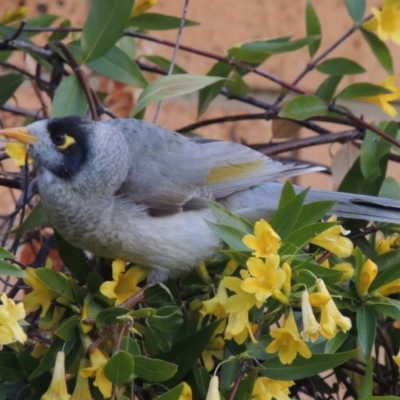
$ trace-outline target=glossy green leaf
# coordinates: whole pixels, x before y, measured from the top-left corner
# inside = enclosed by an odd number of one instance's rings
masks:
[[[234,69],[230,75],[228,80],[226,82],[226,87],[230,96],[239,96],[244,95],[250,92],[251,92],[251,88],[244,80],[242,76],[238,71]]]
[[[41,202],[39,201],[28,215],[26,219],[22,222],[23,223],[11,232],[14,233],[22,233],[32,229],[37,228],[43,225],[48,222],[47,217],[45,213]]]
[[[147,357],[143,356],[134,356],[134,373],[139,377],[149,382],[163,382],[170,379],[176,374],[177,370],[177,365],[160,359],[151,359]]]
[[[316,93],[317,97],[321,98],[322,100],[329,101],[333,98],[337,87],[340,82],[342,78],[342,76],[334,75],[335,76],[330,76],[325,79],[320,85],[317,89]]]
[[[3,381],[16,382],[20,382],[24,381],[24,376],[21,370],[17,357],[17,353],[11,352],[8,353],[3,351],[4,352],[0,352],[0,379]]]
[[[161,331],[170,334],[178,330],[182,326],[183,322],[183,317],[182,312],[179,307],[175,306],[165,306],[157,309],[155,314],[151,317],[150,322]]]
[[[171,61],[166,58],[160,56],[154,55],[147,55],[143,57],[165,71],[168,72],[170,65]],[[184,74],[188,72],[175,63],[173,67],[172,74]]]
[[[115,354],[109,359],[104,368],[104,373],[105,377],[109,380],[115,385],[119,385],[133,380],[134,363],[134,359],[132,355],[124,351],[120,351]]]
[[[318,201],[302,205],[301,211],[299,215],[295,225],[294,225],[293,229],[297,229],[303,226],[318,222],[321,219],[331,210],[335,203],[335,201]]]
[[[96,0],[91,9],[83,27],[81,43],[84,63],[95,60],[108,52],[115,44],[122,35],[123,31],[127,25],[130,17],[133,5],[133,0],[120,0],[116,1],[102,0]]]
[[[400,200],[400,186],[396,179],[395,179],[391,177],[386,177],[388,178],[385,178],[382,184],[379,194],[380,197],[389,198],[393,199]]]
[[[361,33],[371,49],[371,50],[378,61],[385,70],[390,76],[394,74],[393,62],[391,54],[388,48],[385,43],[378,38],[375,34],[369,31],[364,29],[360,29]]]
[[[87,258],[83,250],[77,248],[68,242],[60,235],[55,231],[55,235],[56,239],[58,252],[62,261],[69,270],[74,278],[81,282],[86,282],[86,279],[89,273],[89,267]]]
[[[361,306],[357,311],[356,315],[356,319],[358,335],[359,342],[361,346],[363,352],[366,359],[370,359],[375,340],[376,332],[377,321],[375,312],[371,308],[367,306]]]
[[[298,356],[290,365],[283,365],[277,357],[271,360],[269,360],[263,363],[264,369],[260,370],[260,374],[272,379],[281,379],[285,376],[285,380],[295,380],[302,379],[316,375],[320,373],[334,368],[346,362],[358,354],[359,350],[355,349],[350,351],[333,354],[314,354],[311,358],[307,359]]]
[[[227,210],[219,204],[214,202],[207,202],[208,207],[209,207],[215,216],[221,224],[233,227],[244,232],[249,233],[253,233],[254,228],[252,224],[244,218]]]
[[[374,362],[373,358],[370,358],[367,364],[365,373],[359,394],[359,399],[362,400],[368,397],[372,396],[373,390],[373,370]]]
[[[337,224],[333,222],[321,222],[305,226],[293,231],[284,239],[281,247],[279,253],[281,256],[295,253],[301,249],[314,237],[320,233]]]
[[[381,314],[386,317],[390,317],[394,319],[395,320],[399,320],[400,318],[400,303],[398,300],[390,299],[389,299],[385,302],[375,302],[371,305],[372,307],[376,312]]]
[[[104,56],[93,61],[87,63],[87,66],[100,74],[119,82],[125,83],[135,87],[143,88],[148,84],[136,62],[131,60],[122,50],[117,47],[112,47]]]
[[[77,316],[75,315],[61,322],[58,327],[55,331],[55,335],[66,341],[70,341],[73,337],[77,332],[77,328],[79,320]]]
[[[354,21],[356,22],[360,21],[363,17],[365,12],[366,4],[365,0],[344,0],[345,5],[349,14]]]
[[[215,223],[210,221],[205,220],[209,228],[234,250],[241,251],[249,251],[248,247],[244,245],[242,239],[248,233],[233,227],[227,225]]]
[[[219,325],[221,321],[216,321],[203,328],[179,340],[174,343],[170,352],[163,354],[157,354],[157,357],[168,362],[178,365],[178,370],[173,378],[165,384],[169,387],[174,386],[176,383],[181,382],[183,377],[189,372],[206,347],[215,331],[215,330]]]
[[[144,333],[144,338],[146,345],[150,347],[156,354],[162,353],[166,353],[170,351],[172,347],[172,342],[168,334],[161,330],[156,326],[148,325]]]
[[[330,340],[326,341],[325,349],[325,353],[336,353],[337,351],[342,345],[345,342],[349,335],[350,331],[344,332],[340,330],[339,330],[334,337]]]
[[[278,208],[274,215],[270,218],[269,222],[272,227],[278,234],[281,238],[285,238],[292,230],[301,212],[305,197],[307,196],[308,191],[307,189],[302,192],[286,203]]]
[[[319,36],[318,39],[308,44],[308,46],[310,57],[313,57],[318,50],[320,46],[321,42],[321,27],[319,19],[311,0],[307,0],[305,13],[306,17],[306,30],[308,38],[314,36]]]
[[[373,84],[366,82],[362,82],[360,83],[355,83],[348,86],[339,93],[336,97],[337,98],[345,99],[350,98],[355,98],[366,97],[377,96],[383,94],[388,94],[393,93],[387,89],[382,86]]]
[[[0,107],[4,105],[7,101],[14,93],[22,83],[24,80],[23,76],[20,74],[13,73],[9,73],[0,77]]]
[[[0,276],[11,276],[23,278],[27,277],[26,273],[22,270],[19,268],[13,265],[2,260],[0,260]]]
[[[82,117],[86,115],[88,108],[86,97],[84,91],[75,75],[71,75],[63,80],[62,81],[55,91],[52,107],[51,118],[62,117],[72,115],[80,116]]]
[[[181,397],[184,388],[184,384],[182,383],[179,384],[172,389],[158,397],[157,396],[157,400],[180,400],[182,399],[182,395]]]
[[[122,308],[114,307],[110,307],[101,311],[97,316],[96,321],[96,325],[99,329],[100,330],[104,328],[104,327],[108,325],[112,325],[116,324],[119,320],[118,318],[125,315],[129,313],[129,310]]]
[[[297,120],[305,120],[317,116],[325,116],[328,112],[328,108],[326,104],[320,99],[314,95],[300,95],[288,101],[279,113],[279,117],[292,119]]]
[[[164,30],[179,29],[181,22],[181,18],[176,17],[163,14],[151,13],[144,13],[135,17],[130,20],[129,25],[130,26],[144,30]],[[200,23],[186,19],[183,26],[187,27],[199,25]]]
[[[290,41],[286,40],[280,40],[256,41],[243,44],[241,47],[233,47],[228,50],[228,55],[241,61],[253,63],[254,62],[263,62],[269,55],[295,51],[320,39],[320,35],[316,35]]]
[[[136,340],[129,336],[124,336],[124,337],[121,342],[120,350],[122,350],[128,353],[133,356],[140,355],[141,355],[140,347]]]
[[[4,258],[15,259],[15,256],[11,253],[2,247],[0,245],[0,258]]]
[[[177,75],[166,76],[159,78],[148,85],[139,96],[137,104],[132,113],[132,116],[134,116],[150,104],[166,99],[172,98],[196,91],[221,80],[222,78],[218,77],[184,74],[175,74]]]
[[[36,273],[37,277],[49,288],[68,300],[70,302],[74,303],[75,301],[72,290],[71,285],[68,279],[60,273],[54,270],[47,268],[37,268]]]
[[[226,84],[226,80],[223,79],[208,86],[204,88],[199,91],[198,103],[198,107],[197,112],[199,117],[206,111],[208,107],[211,103],[219,94],[222,88]],[[207,74],[207,76],[215,76],[223,78],[227,78],[232,70],[233,67],[227,63],[226,63],[220,61],[213,65],[213,66]]]
[[[341,57],[333,58],[324,60],[323,62],[317,65],[316,69],[321,72],[330,75],[349,75],[358,74],[362,73],[366,71],[363,67],[354,61]]]

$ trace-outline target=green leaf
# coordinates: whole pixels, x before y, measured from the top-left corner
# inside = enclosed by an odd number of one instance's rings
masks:
[[[262,63],[266,58],[272,54],[276,54],[295,51],[320,39],[320,35],[315,35],[299,39],[290,41],[285,38],[276,39],[265,41],[259,40],[243,44],[241,47],[233,47],[228,50],[228,55],[241,61],[253,63]]]
[[[167,72],[169,69],[171,61],[163,57],[155,55],[147,55],[143,57],[150,61],[157,66],[161,68]],[[175,63],[172,72],[172,74],[183,74],[187,73],[186,71]]]
[[[260,370],[260,374],[272,379],[281,379],[285,376],[285,380],[298,380],[313,376],[343,364],[357,355],[359,351],[358,348],[350,351],[333,354],[315,354],[309,359],[302,358],[301,356],[296,357],[292,364],[284,365],[280,362],[279,358],[275,358],[267,361],[262,364],[265,369]]]
[[[365,12],[366,5],[365,0],[344,0],[345,5],[349,14],[354,21],[356,22],[360,21],[363,17]]]
[[[246,376],[244,379],[242,379],[236,393],[235,394],[235,400],[250,400],[252,397],[252,393],[254,385],[255,382],[258,377],[258,373],[259,372],[255,371]]]
[[[244,80],[242,76],[238,71],[234,69],[226,82],[226,87],[228,91],[228,94],[234,96],[239,96],[244,95],[252,91],[250,87]]]
[[[378,303],[378,302],[372,304],[372,307],[376,312],[381,314],[386,317],[390,317],[396,320],[400,320],[400,304],[398,300],[390,299],[386,302],[382,302]]]
[[[282,206],[280,206],[273,216],[270,218],[269,222],[272,227],[278,234],[281,238],[285,238],[292,230],[301,212],[305,197],[306,197],[309,190],[306,189],[296,196],[291,200],[287,202]]]
[[[179,307],[175,306],[165,306],[157,309],[155,314],[150,318],[150,322],[161,331],[170,334],[178,330],[182,326],[183,322],[183,316],[182,312]]]
[[[301,227],[293,231],[284,239],[281,247],[279,250],[279,254],[282,256],[287,255],[291,255],[295,253],[301,249],[318,234],[321,233],[331,227],[335,226],[337,224],[334,222],[321,222]]]
[[[394,75],[393,62],[391,54],[388,48],[385,43],[378,38],[375,34],[367,30],[361,28],[360,30],[364,38],[368,44],[377,60],[386,71],[390,75]]]
[[[94,4],[91,8],[88,16],[83,27],[81,43],[84,63],[95,60],[109,51],[122,35],[123,31],[127,25],[130,17],[133,5],[133,0],[120,0],[116,1],[102,0],[96,0]]]
[[[25,26],[26,28],[35,27],[47,27],[51,25],[58,17],[58,16],[50,14],[45,14],[43,15],[39,15],[39,16],[28,19],[28,20]],[[28,36],[36,35],[41,32],[25,32]]]
[[[15,256],[11,253],[7,251],[7,250],[0,246],[0,258],[4,258],[15,259]]]
[[[83,250],[79,249],[72,245],[68,242],[60,235],[55,231],[55,235],[56,239],[58,252],[62,261],[71,273],[73,277],[81,283],[86,282],[86,279],[89,273],[89,268],[88,261]]]
[[[135,17],[130,20],[129,25],[138,28],[142,30],[164,30],[179,29],[181,22],[181,18],[176,17],[162,14],[152,13],[144,13]],[[193,21],[186,19],[183,26],[185,27],[196,26],[200,23]]]
[[[129,336],[124,336],[121,343],[120,350],[127,352],[132,356],[141,355],[140,349],[139,345],[136,340]]]
[[[67,341],[71,340],[76,333],[76,329],[79,321],[77,316],[75,315],[61,322],[55,331],[54,334],[66,341]]]
[[[183,378],[191,369],[206,347],[212,336],[219,325],[221,321],[216,321],[203,328],[179,340],[174,343],[170,352],[163,354],[157,354],[157,357],[168,362],[178,365],[178,370],[173,378],[169,381],[165,383],[168,387],[174,386],[177,382],[181,382]]]
[[[400,186],[396,179],[395,179],[391,177],[386,177],[383,182],[379,193],[379,197],[389,198],[391,199],[400,200]]]
[[[62,32],[63,31],[59,32],[53,32],[50,37],[49,40],[49,42],[56,42],[61,41],[67,37],[69,33],[68,31]],[[71,27],[71,21],[68,19],[64,19],[59,26],[61,28],[67,28]]]
[[[303,226],[318,222],[321,219],[330,211],[335,204],[335,201],[318,201],[310,203],[303,205],[299,216],[293,229],[297,229]]]
[[[325,352],[326,353],[336,353],[337,351],[346,340],[348,338],[350,331],[344,332],[340,330],[339,330],[334,337],[330,340],[326,341]]]
[[[347,99],[350,98],[369,97],[393,93],[387,89],[382,86],[373,84],[366,82],[362,82],[360,83],[355,83],[348,86],[339,93],[336,97],[337,98]]]
[[[143,90],[138,99],[136,106],[131,115],[134,116],[150,104],[162,100],[175,97],[196,91],[223,79],[218,77],[184,74],[175,74],[177,75],[165,76],[160,78],[152,82]]]
[[[358,337],[364,356],[367,360],[370,359],[372,351],[375,341],[377,321],[375,312],[371,308],[367,306],[362,306],[357,310],[356,317],[357,329],[358,333]]]
[[[321,43],[321,28],[319,19],[311,0],[307,0],[305,13],[306,17],[306,28],[307,36],[310,37],[315,36],[319,36],[318,39],[308,44],[309,53],[311,58],[315,55],[319,48]]]
[[[330,76],[325,79],[320,85],[317,89],[316,93],[317,97],[321,98],[322,100],[329,101],[332,99],[335,93],[336,89],[342,78],[342,76],[334,75],[335,76]]]
[[[0,276],[13,276],[23,278],[27,277],[26,273],[19,268],[2,260],[0,260]]]
[[[60,295],[64,297],[70,302],[74,303],[75,301],[71,288],[71,285],[68,279],[60,273],[54,270],[46,268],[37,268],[36,273],[37,277],[50,289],[54,291]]]
[[[312,117],[317,116],[325,116],[328,112],[328,108],[326,104],[320,99],[314,95],[300,95],[288,101],[279,113],[279,117],[297,120],[305,120]]]
[[[172,346],[172,342],[168,334],[161,330],[157,327],[152,325],[147,325],[146,329],[144,333],[144,338],[146,345],[150,347],[155,353],[166,353],[171,350]]]
[[[363,380],[360,390],[358,399],[363,400],[368,397],[372,397],[373,385],[373,365],[374,363],[373,358],[370,358],[368,362]]]
[[[149,382],[162,382],[167,380],[173,377],[176,374],[178,366],[174,364],[160,359],[151,359],[147,357],[143,356],[133,356],[134,364],[134,373],[139,377]]]
[[[349,75],[362,73],[366,71],[362,66],[355,62],[349,59],[341,57],[337,57],[339,58],[334,58],[328,59],[317,65],[316,69],[321,72],[330,75],[338,75],[340,76],[345,75]]]
[[[41,202],[39,201],[28,215],[26,219],[22,222],[23,223],[11,232],[14,233],[23,233],[27,231],[41,226],[48,222],[47,217],[44,210]]]
[[[238,229],[227,225],[215,223],[210,221],[205,220],[205,221],[209,228],[234,250],[241,251],[249,251],[249,247],[245,246],[242,240],[247,233],[242,231]]]
[[[129,313],[129,310],[127,309],[116,307],[109,307],[99,312],[96,318],[96,325],[100,331],[101,330],[106,326],[109,325],[113,325],[117,323],[119,321],[118,318],[125,315]]]
[[[88,106],[85,94],[79,82],[78,78],[74,75],[70,75],[70,76],[62,80],[61,84],[57,88],[55,92],[52,107],[51,118],[63,117],[65,116],[74,115],[84,117],[87,112]]]
[[[184,388],[184,384],[182,383],[172,389],[158,397],[157,396],[157,400],[179,400],[183,397],[181,396]]]
[[[111,381],[115,385],[121,385],[125,383],[133,380],[134,364],[134,357],[130,354],[124,351],[120,351],[115,354],[109,359],[104,368],[104,373],[106,378]],[[136,357],[141,357],[140,355]]]
[[[10,73],[0,77],[0,106],[1,108],[14,93],[22,83],[24,80],[23,75],[14,73]]]
[[[198,108],[197,112],[199,117],[206,111],[208,107],[215,98],[219,95],[220,91],[227,81],[221,80],[204,88],[199,91],[198,104]],[[213,66],[207,74],[207,76],[215,76],[223,78],[227,78],[232,70],[233,67],[227,63],[220,61],[213,65]]]
[[[93,61],[87,63],[87,66],[98,73],[114,80],[120,82],[136,87],[143,88],[148,84],[136,62],[131,60],[122,50],[117,47],[112,47],[104,56]]]
[[[253,233],[254,228],[252,224],[244,218],[227,210],[219,204],[214,202],[209,201],[207,204],[220,223],[224,225],[230,226],[237,229],[247,233]]]
[[[18,360],[17,353],[13,352],[8,353],[3,351],[0,354],[0,378],[2,381],[17,382],[24,382],[24,376],[21,370]]]

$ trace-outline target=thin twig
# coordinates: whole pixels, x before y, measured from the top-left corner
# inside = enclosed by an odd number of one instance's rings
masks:
[[[171,75],[173,71],[175,64],[180,44],[184,26],[185,25],[186,17],[188,9],[189,1],[191,0],[185,0],[184,8],[183,11],[181,19],[180,18],[180,23],[174,48],[173,53],[169,67],[167,75]],[[161,99],[158,103],[156,111],[154,116],[153,123],[156,123],[158,119],[162,106],[163,102]]]

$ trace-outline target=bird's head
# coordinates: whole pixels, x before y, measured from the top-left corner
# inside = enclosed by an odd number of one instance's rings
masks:
[[[29,151],[37,166],[39,175],[51,176],[55,179],[59,179],[85,185],[96,185],[104,182],[111,183],[108,179],[123,181],[129,168],[130,158],[128,147],[124,135],[119,131],[104,123],[78,117],[71,116],[60,118],[37,121],[25,127],[0,130],[0,135],[10,138],[29,145]]]

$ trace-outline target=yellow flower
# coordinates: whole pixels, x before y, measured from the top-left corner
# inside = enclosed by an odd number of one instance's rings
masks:
[[[108,361],[107,357],[103,354],[99,348],[96,348],[89,356],[91,364],[91,367],[88,367],[80,369],[80,375],[84,378],[95,377],[94,384],[100,391],[105,398],[111,397],[112,391],[112,383],[105,377],[104,370],[105,365]]]
[[[219,319],[226,318],[227,314],[224,307],[228,297],[226,289],[221,283],[218,288],[217,293],[214,297],[208,300],[203,301],[203,306],[199,313],[206,315],[208,314],[216,316]]]
[[[32,290],[29,294],[25,295],[23,299],[23,303],[27,312],[36,311],[40,306],[42,309],[40,317],[44,317],[51,305],[52,301],[59,297],[59,294],[52,290],[41,281],[39,277],[38,277],[34,268],[28,267],[25,271],[28,277],[23,279],[26,284],[32,288]]]
[[[205,349],[202,353],[202,357],[204,364],[205,368],[209,371],[213,370],[214,364],[214,357],[219,360],[223,360],[224,352],[225,342],[221,336],[216,336],[210,340]]]
[[[336,335],[337,331],[337,325],[341,328],[343,332],[347,332],[352,327],[351,320],[347,317],[343,316],[338,309],[331,297],[330,299],[326,304],[321,307],[321,317],[320,324],[322,331],[322,335],[330,340]],[[329,292],[326,288],[325,283],[320,279],[317,283],[317,287],[320,292],[330,296]]]
[[[22,144],[23,143],[11,142],[7,142],[5,150],[6,154],[12,159],[15,165],[20,167],[21,166],[25,165],[26,161],[29,164],[33,162],[33,160],[28,154],[28,158],[27,156],[27,152],[26,145]]]
[[[76,380],[75,388],[70,400],[93,400],[90,390],[89,382],[88,378],[84,378],[81,374],[78,374]],[[85,367],[86,363],[86,359],[82,359],[79,364],[79,368],[82,369]]]
[[[393,359],[397,366],[400,368],[400,349],[396,356],[392,356]]]
[[[4,24],[3,25],[11,23],[21,19],[24,19],[27,15],[29,10],[27,6],[22,6],[12,10],[8,11],[4,13],[0,20],[0,24]]]
[[[376,264],[370,260],[368,259],[364,264],[361,270],[359,279],[358,292],[360,296],[365,296],[368,292],[368,290],[371,284],[375,278],[378,272],[378,268]]]
[[[273,230],[270,224],[263,219],[255,223],[254,231],[255,235],[245,235],[242,240],[245,245],[251,249],[256,250],[252,254],[256,257],[265,257],[271,254],[276,254],[280,246],[281,239],[277,233]]]
[[[4,345],[13,343],[17,341],[23,343],[27,340],[27,335],[17,321],[25,319],[25,312],[24,307],[22,303],[15,304],[13,300],[9,299],[5,293],[0,294],[0,299],[2,303],[0,306],[0,350]]]
[[[290,400],[289,393],[290,395],[289,387],[293,386],[296,382],[292,381],[276,380],[265,377],[258,377],[255,382],[252,393],[251,400],[270,400],[274,399],[281,400]]]
[[[340,263],[333,266],[332,269],[333,270],[337,271],[342,272],[342,276],[338,282],[340,283],[349,281],[354,274],[354,269],[351,263]]]
[[[143,13],[157,4],[157,0],[136,0],[131,14],[131,18],[135,17]]]
[[[209,385],[208,391],[207,393],[206,400],[220,400],[219,387],[219,380],[218,376],[214,375],[211,379]]]
[[[41,400],[68,400],[72,397],[68,394],[67,387],[65,377],[65,353],[60,350],[57,354],[51,383],[47,391],[41,398]]]
[[[383,239],[377,241],[375,247],[376,252],[380,255],[388,252],[394,248],[397,248],[399,244],[399,235],[397,234],[393,234]]]
[[[371,11],[374,16],[371,20],[367,21],[363,26],[365,28],[376,32],[380,40],[385,41],[389,39],[398,44],[400,44],[400,0],[384,0],[383,5],[381,10],[375,7],[371,7]]]
[[[291,268],[289,264],[285,262],[285,263],[282,264],[282,268],[286,275],[285,280],[283,286],[283,292],[286,297],[289,298],[291,291],[291,280],[292,272]]]
[[[235,312],[230,314],[228,319],[228,323],[225,330],[225,338],[229,340],[233,339],[239,345],[244,343],[249,335],[253,343],[258,343],[254,336],[254,333],[258,327],[257,324],[250,323],[248,317],[248,310]]]
[[[349,239],[340,235],[345,235],[349,233],[349,231],[345,231],[340,225],[336,225],[319,234],[312,239],[310,243],[311,243],[323,248],[340,257],[344,257],[345,258],[351,256],[353,249],[353,243]],[[333,216],[328,219],[328,222],[333,222],[337,220],[336,216]]]
[[[100,292],[107,297],[111,299],[116,299],[115,305],[119,305],[126,300],[139,291],[141,289],[136,285],[146,277],[147,273],[146,269],[138,265],[131,267],[126,273],[125,270],[126,266],[125,261],[116,259],[112,264],[113,276],[113,281],[107,281],[102,284],[100,288]]]
[[[278,328],[271,331],[271,337],[274,339],[265,350],[269,353],[274,353],[278,351],[279,358],[282,364],[291,364],[296,357],[298,353],[305,358],[310,358],[312,354],[306,343],[301,339],[294,317],[293,311],[291,308],[289,314],[284,323],[282,328]]]
[[[389,103],[396,100],[400,97],[400,90],[395,84],[396,76],[390,76],[380,83],[380,85],[387,89],[391,91],[391,93],[367,97],[360,97],[356,99],[363,101],[369,102],[378,106],[381,107],[384,112],[390,116],[394,118],[397,114],[396,109]]]
[[[258,258],[251,257],[246,264],[251,276],[243,281],[241,284],[241,288],[248,293],[254,293],[258,302],[265,302],[267,298],[271,296],[274,291],[282,288],[286,278],[286,274],[283,269],[279,268],[280,257],[277,255],[267,255],[264,261]]]
[[[226,265],[224,269],[221,274],[222,277],[229,276],[230,276],[235,272],[239,265],[235,260],[231,259],[230,259]]]
[[[397,279],[384,285],[378,288],[376,291],[377,292],[380,294],[384,296],[388,296],[395,293],[399,293],[400,291],[400,279]]]
[[[183,387],[182,392],[178,400],[192,400],[192,391],[190,386],[185,382],[183,382]]]
[[[321,328],[315,317],[310,303],[308,291],[304,290],[302,294],[302,306],[301,304],[302,309],[303,331],[301,332],[301,336],[303,340],[307,341],[311,340],[313,342],[317,340],[321,332]]]

